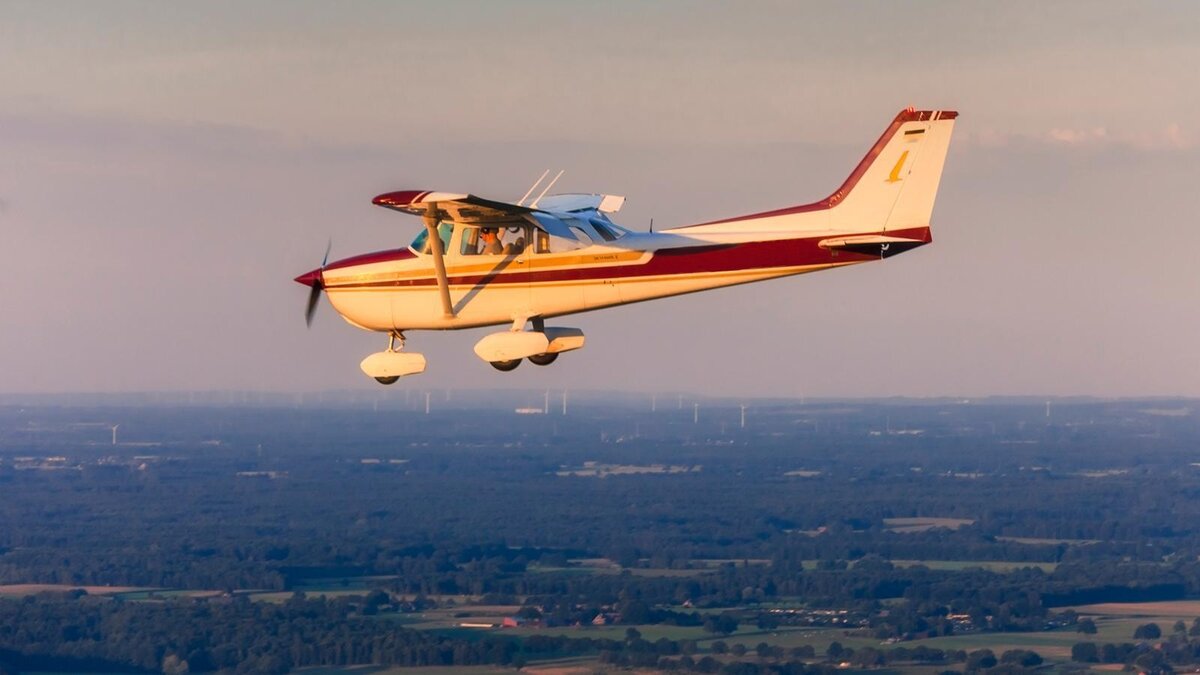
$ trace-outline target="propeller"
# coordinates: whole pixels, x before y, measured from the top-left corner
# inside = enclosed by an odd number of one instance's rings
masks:
[[[324,287],[323,271],[327,265],[332,243],[330,238],[320,267],[316,270],[305,275],[297,280],[306,279],[300,283],[308,283],[311,287],[307,302],[305,313],[306,324],[310,328]]]

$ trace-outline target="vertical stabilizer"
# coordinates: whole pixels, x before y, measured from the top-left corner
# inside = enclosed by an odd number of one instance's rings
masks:
[[[957,112],[907,109],[899,113],[841,186],[822,201],[673,229],[697,233],[751,231],[784,234],[829,232],[843,234],[874,233],[928,228]]]
[[[828,198],[831,210],[830,228],[849,232],[868,232],[891,231],[928,227],[943,169],[956,113],[948,111],[903,111],[893,122],[880,140],[842,187]]]

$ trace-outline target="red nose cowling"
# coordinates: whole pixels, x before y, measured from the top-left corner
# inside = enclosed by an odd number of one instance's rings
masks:
[[[319,267],[318,268],[294,278],[296,282],[309,287],[316,287],[323,284],[322,271]]]

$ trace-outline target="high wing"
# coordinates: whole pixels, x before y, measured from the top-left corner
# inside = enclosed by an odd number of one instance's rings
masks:
[[[435,205],[437,219],[468,224],[484,224],[501,226],[505,224],[516,223],[524,224],[529,222],[527,216],[536,210],[531,208],[487,199],[468,194],[428,191],[398,191],[379,195],[372,200],[373,204],[394,210],[422,217],[429,215],[429,205]]]
[[[468,194],[428,191],[399,191],[380,195],[371,200],[374,204],[405,213],[440,220],[473,225],[503,226],[530,224],[553,235],[570,239],[575,237],[562,221],[545,210],[491,200]],[[593,197],[606,197],[599,195]]]

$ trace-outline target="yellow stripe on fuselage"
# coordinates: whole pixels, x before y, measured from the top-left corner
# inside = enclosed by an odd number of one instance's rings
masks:
[[[620,251],[588,254],[562,254],[534,254],[535,266],[529,267],[530,257],[526,256],[521,263],[516,263],[517,257],[508,258],[483,264],[452,264],[447,267],[447,277],[475,276],[495,273],[502,275],[512,273],[522,273],[531,271],[546,272],[580,267],[587,268],[601,267],[642,262],[648,262],[651,256],[642,251]],[[334,277],[326,281],[326,288],[337,288],[344,285],[404,281],[435,280],[428,267],[421,268]]]

